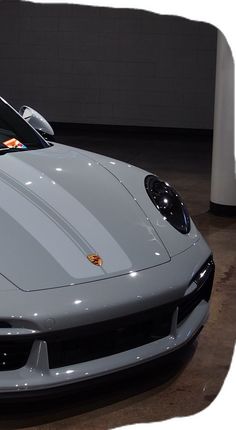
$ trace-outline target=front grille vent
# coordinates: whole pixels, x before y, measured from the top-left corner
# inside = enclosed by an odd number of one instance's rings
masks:
[[[11,325],[9,323],[2,321],[0,321],[0,329],[5,328],[11,328]]]
[[[23,367],[26,363],[34,340],[27,341],[18,339],[14,341],[10,340],[4,341],[0,340],[0,371],[13,370]]]
[[[171,328],[171,324],[173,313],[178,306],[179,310],[178,319],[178,324],[182,324],[198,304],[203,300],[209,301],[211,293],[214,275],[214,264],[211,257],[191,281],[196,283],[196,289],[188,295],[174,302],[121,318],[57,332],[26,336],[18,336],[10,339],[5,335],[0,336],[0,371],[17,369],[25,365],[29,356],[33,342],[36,338],[47,341],[50,368],[56,368],[97,359],[131,349],[154,341],[169,335]],[[0,329],[10,328],[10,324],[0,321]]]

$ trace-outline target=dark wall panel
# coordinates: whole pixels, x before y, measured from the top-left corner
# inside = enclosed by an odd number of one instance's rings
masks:
[[[65,4],[54,5],[26,3],[12,0],[0,2],[0,69],[1,95],[18,107],[22,104],[29,104],[43,113],[52,121],[104,124],[210,129],[213,124],[214,86],[216,45],[216,29],[209,25],[174,17],[162,16],[142,11],[89,7]]]

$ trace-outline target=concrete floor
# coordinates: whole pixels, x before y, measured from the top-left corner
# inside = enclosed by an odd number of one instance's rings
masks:
[[[112,378],[100,381],[97,385],[91,385],[60,398],[48,401],[34,401],[0,405],[0,429],[26,428],[46,430],[89,429],[103,430],[129,424],[158,421],[177,416],[186,416],[200,411],[211,403],[219,392],[230,365],[236,333],[236,218],[220,218],[208,213],[210,182],[211,148],[211,138],[204,136],[178,136],[162,134],[155,135],[111,134],[94,133],[90,135],[84,132],[78,136],[59,136],[59,141],[124,160],[156,173],[174,185],[183,196],[197,225],[213,250],[216,264],[216,274],[212,299],[210,319],[195,344],[167,360],[157,361],[138,369],[117,375]]]

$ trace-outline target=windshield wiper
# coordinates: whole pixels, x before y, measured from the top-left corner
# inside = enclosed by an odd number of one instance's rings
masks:
[[[22,152],[28,150],[28,148],[9,148],[5,147],[7,148],[0,148],[0,155],[5,155],[3,154],[14,152]]]

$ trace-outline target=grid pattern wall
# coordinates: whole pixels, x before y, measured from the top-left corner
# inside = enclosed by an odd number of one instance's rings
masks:
[[[216,42],[216,29],[208,24],[191,21],[181,18],[158,15],[143,11],[93,7],[65,4],[39,4],[5,0],[0,3],[0,51],[1,65],[0,69],[1,95],[18,108],[23,104],[27,104],[38,110],[51,121],[101,124],[128,125],[209,129],[213,127],[213,118]]]

